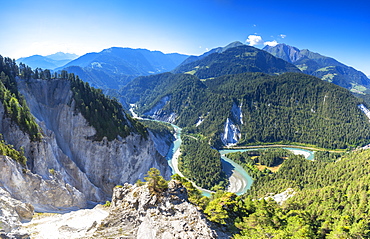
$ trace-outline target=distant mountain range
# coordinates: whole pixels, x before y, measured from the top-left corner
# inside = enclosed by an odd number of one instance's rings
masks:
[[[19,63],[23,63],[29,66],[34,69],[37,68],[48,69],[53,70],[64,65],[78,57],[78,55],[67,53],[59,52],[57,53],[45,56],[38,55],[28,56],[30,57],[19,58],[19,59],[15,61],[19,64]]]
[[[137,77],[167,72],[192,74],[201,79],[207,79],[229,74],[237,74],[245,72],[261,72],[269,74],[280,74],[286,72],[301,72],[312,75],[350,90],[358,96],[364,98],[366,102],[370,102],[369,96],[370,90],[370,80],[365,74],[341,63],[334,59],[307,50],[303,50],[284,44],[279,44],[275,46],[266,46],[263,51],[237,41],[231,43],[224,47],[215,48],[199,56],[190,56],[176,53],[170,54],[144,49],[137,49],[114,47],[95,53],[88,53],[78,58],[73,54],[61,53],[45,56],[35,55],[30,57],[17,59],[17,63],[22,62],[34,68],[38,67],[57,71],[64,70],[77,75],[84,81],[88,82],[91,86],[102,89],[105,93],[120,99],[122,95],[120,89]],[[272,55],[278,57],[273,59]]]
[[[98,53],[89,53],[82,56],[57,69],[58,70],[64,69],[71,73],[79,75],[81,79],[89,83],[93,86],[104,90],[117,89],[125,85],[134,78],[140,76],[161,73],[173,70],[176,67],[188,57],[188,55],[178,54],[179,53],[166,54],[159,51],[152,51],[145,49],[137,49],[113,47],[112,48],[106,49]]]
[[[363,73],[351,67],[345,65],[332,58],[321,55],[310,51],[306,49],[302,50],[295,47],[284,44],[279,44],[275,46],[265,46],[263,49],[271,54],[295,65],[304,73],[318,77],[326,81],[330,82],[348,89],[355,93],[364,94],[366,90],[370,88],[370,79]]]

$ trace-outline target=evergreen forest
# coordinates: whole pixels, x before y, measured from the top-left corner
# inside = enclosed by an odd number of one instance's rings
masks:
[[[4,109],[5,113],[13,122],[19,126],[21,130],[29,134],[31,140],[39,140],[43,137],[33,115],[31,114],[28,106],[24,97],[20,94],[18,90],[16,78],[22,73],[26,71],[31,69],[22,64],[18,67],[14,60],[0,56],[0,100]]]
[[[138,78],[128,85],[125,89],[127,99],[131,99],[130,103],[136,103],[139,113],[145,115],[158,105],[162,106],[158,116],[176,114],[175,124],[183,128],[185,133],[196,134],[201,134],[211,140],[211,145],[218,148],[222,147],[221,137],[228,117],[242,133],[237,145],[253,145],[267,143],[273,143],[290,144],[294,143],[314,145],[319,147],[331,149],[345,149],[367,144],[370,134],[370,123],[365,115],[357,106],[364,101],[355,97],[347,90],[314,77],[300,73],[287,73],[276,76],[267,75],[263,73],[245,73],[234,75],[228,75],[206,80],[200,80],[195,75],[166,73],[159,75]],[[239,107],[242,114],[242,121],[233,109]],[[204,120],[198,124],[200,118]]]
[[[311,161],[298,156],[284,154],[284,161],[278,171],[274,173],[271,172],[253,176],[255,180],[250,191],[241,196],[219,190],[208,199],[204,197],[184,179],[177,177],[188,189],[190,196],[190,201],[202,208],[210,220],[227,226],[234,234],[234,238],[370,238],[369,197],[370,197],[369,180],[370,163],[369,162],[370,154],[369,150],[358,150],[342,155],[339,159],[337,153],[322,152],[316,160]],[[280,204],[267,196],[284,191],[288,188],[293,188],[294,196]],[[248,154],[236,154],[234,158],[255,156],[256,152]],[[283,150],[274,154],[282,154]],[[266,154],[274,155],[270,151]]]
[[[192,181],[197,185],[201,187],[206,189],[210,189],[218,184],[224,188],[227,184],[226,175],[223,173],[221,164],[220,155],[218,151],[212,148],[205,142],[198,139],[187,136],[182,137],[181,151],[181,155],[179,158],[179,169],[183,174],[186,177]]]

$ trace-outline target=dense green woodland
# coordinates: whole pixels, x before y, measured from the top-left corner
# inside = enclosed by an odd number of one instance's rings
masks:
[[[0,99],[5,111],[5,114],[9,117],[25,132],[30,136],[31,140],[40,140],[42,136],[39,128],[32,114],[31,114],[26,102],[23,96],[19,93],[17,85],[16,77],[19,76],[19,71],[23,72],[27,68],[30,72],[30,68],[23,65],[18,66],[13,59],[0,57]]]
[[[214,149],[210,148],[209,144],[198,139],[193,138],[188,136],[183,136],[182,139],[181,150],[182,154],[179,158],[179,169],[183,174],[184,176],[188,178],[199,186],[203,188],[210,189],[217,184],[224,188],[227,184],[225,174],[223,173],[220,159],[220,155],[218,151]]]
[[[210,138],[213,146],[221,147],[222,143],[220,139],[227,117],[236,123],[242,134],[239,145],[248,145],[264,143],[293,143],[310,144],[326,148],[347,148],[365,144],[369,141],[370,133],[370,126],[369,121],[363,113],[357,107],[362,101],[356,98],[348,91],[340,87],[321,80],[315,77],[299,73],[287,73],[277,76],[273,76],[260,73],[246,73],[223,76],[213,79],[202,81],[195,76],[187,74],[176,74],[166,73],[159,75],[138,78],[124,88],[126,100],[132,99],[128,102],[137,104],[139,113],[143,114],[151,109],[166,96],[171,99],[162,107],[162,114],[170,114],[174,111],[177,115],[175,123],[184,129],[186,133],[200,133]],[[244,124],[238,123],[238,117],[231,112],[233,105],[241,107]],[[204,121],[196,128],[199,117],[203,117]]]
[[[370,189],[369,185],[370,177],[370,150],[360,151],[347,153],[337,160],[333,160],[339,156],[335,153],[331,156],[326,152],[320,153],[318,159],[313,161],[307,160],[300,156],[289,156],[283,163],[278,172],[256,175],[251,190],[241,197],[231,193],[219,191],[209,199],[205,198],[184,179],[174,176],[188,188],[191,202],[200,206],[212,221],[227,225],[230,231],[235,232],[234,238],[340,238],[370,238]],[[270,199],[260,199],[271,193],[280,193],[288,188],[293,188],[296,194],[281,205]]]

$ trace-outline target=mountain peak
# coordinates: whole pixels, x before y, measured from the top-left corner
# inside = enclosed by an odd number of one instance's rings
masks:
[[[284,44],[279,44],[273,47],[267,46],[262,49],[277,57],[294,64],[303,72],[320,78],[333,83],[357,93],[363,93],[362,91],[358,91],[359,87],[357,86],[362,86],[361,90],[370,86],[369,78],[365,76],[362,72],[356,70],[337,61],[336,59],[319,54],[306,49],[301,50],[295,47]]]
[[[303,57],[298,48],[289,45],[283,44],[285,43],[280,43],[275,46],[271,46],[267,45],[262,49],[274,55],[275,56],[280,58],[291,63],[293,63],[302,58]]]
[[[237,74],[247,72],[261,72],[269,74],[277,74],[285,72],[300,72],[300,70],[292,64],[270,54],[257,48],[236,42],[237,43],[232,43],[225,47],[213,49],[206,54],[196,58],[193,58],[192,61],[185,61],[173,71],[176,73],[185,73],[192,74],[201,79],[206,79],[229,74]]]
[[[78,56],[78,55],[70,53],[58,52],[56,53],[45,56],[46,57],[53,60],[72,60],[77,58]]]
[[[221,51],[223,52],[231,48],[237,47],[239,46],[243,46],[244,44],[239,41],[235,41],[229,44],[224,47],[223,46]]]

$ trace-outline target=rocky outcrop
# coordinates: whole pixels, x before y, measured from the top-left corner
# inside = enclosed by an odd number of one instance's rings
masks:
[[[15,229],[19,228],[23,222],[31,221],[33,215],[34,209],[32,205],[24,203],[11,197],[9,193],[0,187],[0,229],[6,234]]]
[[[32,204],[35,209],[40,212],[49,211],[59,212],[63,209],[67,209],[69,210],[73,208],[77,209],[86,207],[86,197],[79,191],[75,188],[61,180],[57,177],[51,174],[46,180],[39,175],[32,173],[31,171],[24,168],[17,162],[6,156],[0,156],[0,189],[3,188],[8,191],[13,198]]]
[[[168,191],[161,194],[157,194],[151,195],[146,185],[140,186],[126,184],[122,187],[117,187],[114,189],[111,207],[109,215],[97,228],[94,238],[145,238],[149,239],[168,238],[180,238],[184,239],[189,238],[229,238],[229,235],[221,230],[221,228],[207,220],[203,214],[193,205],[188,202],[186,189],[179,183],[175,181],[170,181]]]
[[[172,112],[173,113],[169,113],[163,110],[163,108],[167,103],[167,102],[171,100],[171,97],[169,96],[164,96],[164,97],[160,99],[160,100],[153,108],[143,114],[157,120],[162,121],[170,123],[174,123],[176,119],[177,116],[176,113]]]
[[[237,125],[229,118],[227,118],[227,119],[224,126],[224,131],[221,135],[221,140],[225,146],[232,146],[237,144],[241,137],[241,133]]]
[[[155,132],[153,132],[149,130],[149,134],[154,143],[156,150],[164,157],[166,157],[168,154],[169,150],[170,150],[172,145],[176,138],[172,134],[166,135],[162,135]]]
[[[239,107],[234,101],[232,106],[231,111],[233,118],[236,122],[236,123],[240,125],[240,124],[244,124],[243,119],[242,108],[242,104],[243,106],[242,101],[239,105]]]
[[[65,238],[72,239],[95,238],[93,235],[96,229],[96,225],[99,225],[103,219],[107,216],[109,212],[109,208],[102,205],[98,205],[91,209],[83,209],[63,214],[39,214],[35,215],[31,222],[23,223],[21,228],[16,231],[20,234],[30,235],[31,238],[44,239],[58,239]]]
[[[370,120],[370,110],[368,108],[367,109],[365,105],[361,104],[359,104],[358,107]]]
[[[276,201],[279,205],[281,205],[290,198],[294,196],[297,193],[291,188],[287,188],[286,190],[281,193],[277,194],[274,194],[272,193],[268,195],[264,198],[265,200],[272,199]]]
[[[165,96],[161,98],[158,102],[159,103],[156,103],[154,107],[148,111],[143,114],[149,116],[150,116],[158,114],[158,113],[167,103],[171,98],[170,96]]]

